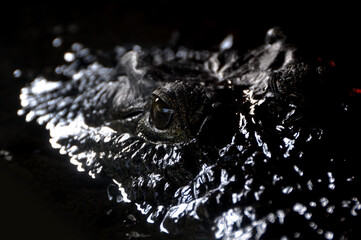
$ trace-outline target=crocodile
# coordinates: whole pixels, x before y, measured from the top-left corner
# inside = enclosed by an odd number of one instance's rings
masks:
[[[303,55],[301,50],[291,42],[279,27],[268,29],[262,45],[243,54],[233,48],[233,37],[229,34],[215,50],[195,50],[180,46],[144,49],[138,45],[114,48],[108,64],[103,64],[100,57],[93,54],[81,44],[75,42],[71,47],[69,63],[56,67],[60,80],[52,80],[40,75],[20,91],[21,107],[18,113],[26,116],[26,121],[35,121],[50,131],[50,144],[63,154],[67,154],[78,170],[87,172],[95,179],[100,175],[110,177],[116,187],[119,204],[133,204],[144,216],[144,220],[155,225],[159,230],[172,238],[179,237],[185,239],[347,239],[353,236],[361,207],[359,200],[359,175],[355,168],[353,156],[342,154],[335,147],[339,141],[335,125],[343,116],[336,99],[330,92],[334,93],[337,86],[330,87],[337,77],[334,61]]]

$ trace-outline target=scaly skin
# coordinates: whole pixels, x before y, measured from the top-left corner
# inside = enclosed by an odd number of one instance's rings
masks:
[[[289,43],[280,29],[275,28],[267,31],[265,44],[243,55],[230,48],[231,42],[229,38],[220,45],[219,51],[194,51],[183,47],[147,50],[118,48],[115,67],[105,67],[98,63],[95,56],[78,57],[73,63],[63,68],[63,75],[67,80],[54,82],[38,77],[28,87],[22,88],[20,114],[27,114],[27,121],[37,120],[39,124],[45,124],[50,131],[52,145],[68,155],[80,171],[88,171],[95,179],[98,174],[106,174],[119,185],[119,199],[123,202],[134,204],[146,215],[144,220],[158,224],[161,231],[191,239],[276,239],[284,236],[311,239],[318,237],[329,239],[347,237],[350,225],[341,225],[342,219],[350,219],[357,215],[361,207],[354,189],[359,183],[355,180],[346,181],[353,170],[337,172],[339,167],[345,168],[338,154],[329,150],[323,138],[329,128],[313,120],[331,113],[319,107],[326,98],[320,94],[328,68],[299,57],[296,47]],[[76,45],[73,50],[76,56],[81,46]],[[325,166],[316,171],[314,166]],[[334,187],[336,174],[338,186]]]

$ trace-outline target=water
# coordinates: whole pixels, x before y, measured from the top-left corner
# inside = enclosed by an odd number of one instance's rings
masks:
[[[65,64],[54,68],[61,81],[37,76],[30,86],[22,89],[20,96],[22,107],[18,114],[26,114],[26,121],[36,121],[50,130],[51,144],[63,154],[67,155],[79,172],[85,172],[95,179],[105,175],[114,181],[107,189],[108,198],[123,206],[133,205],[142,216],[139,221],[150,223],[167,236],[200,239],[267,239],[271,238],[324,239],[344,239],[354,235],[350,231],[359,219],[359,191],[360,181],[356,166],[355,144],[348,134],[354,116],[352,110],[345,111],[343,105],[357,105],[358,95],[348,96],[333,101],[331,91],[316,95],[308,84],[302,91],[299,81],[314,75],[307,75],[309,66],[297,65],[293,68],[286,68],[293,63],[294,46],[282,45],[283,38],[270,41],[259,50],[261,63],[251,62],[249,67],[236,51],[228,50],[232,44],[232,38],[228,37],[221,43],[220,52],[190,50],[183,47],[147,50],[143,51],[140,46],[117,47],[109,60],[117,65],[108,66],[102,63],[103,56],[93,54],[91,50],[76,42],[64,55]],[[198,81],[213,89],[206,94],[215,94],[217,103],[213,104],[215,123],[204,121],[202,132],[197,136],[178,142],[167,142],[150,140],[136,126],[139,121],[138,112],[146,111],[149,92],[143,89],[153,90],[176,78],[185,81]],[[118,113],[137,105],[137,113],[114,115],[113,108],[117,104]],[[285,74],[270,87],[273,70],[277,74],[284,69]],[[273,64],[279,61],[279,48],[286,52],[283,64]],[[129,237],[147,238],[147,234],[128,232]],[[63,43],[56,37],[52,43],[55,49]],[[215,127],[221,128],[225,132],[213,133]],[[330,87],[316,86],[317,91]],[[179,68],[174,68],[173,62],[179,64]],[[335,71],[334,63],[329,71]]]

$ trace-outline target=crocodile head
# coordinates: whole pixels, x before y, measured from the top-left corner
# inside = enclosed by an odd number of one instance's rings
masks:
[[[20,97],[22,108],[18,114],[26,114],[26,121],[35,120],[50,130],[50,142],[54,148],[59,148],[61,153],[68,154],[71,162],[77,166],[79,171],[87,171],[95,179],[100,173],[109,176],[117,186],[119,201],[135,204],[140,211],[146,215],[147,221],[158,224],[161,231],[173,234],[199,235],[207,238],[242,239],[258,239],[264,236],[274,236],[266,230],[271,226],[295,236],[300,234],[296,225],[283,224],[298,217],[309,222],[311,231],[316,234],[320,231],[335,234],[323,221],[329,221],[322,212],[307,208],[321,199],[326,200],[342,211],[347,208],[339,199],[330,200],[333,195],[334,170],[329,163],[331,154],[321,144],[324,130],[307,117],[309,113],[322,115],[322,111],[308,110],[323,82],[324,67],[305,60],[298,56],[296,47],[288,42],[281,30],[275,28],[268,31],[263,45],[245,54],[240,54],[232,48],[232,37],[226,37],[217,51],[193,50],[184,47],[144,50],[137,46],[130,48],[117,47],[115,51],[114,66],[106,67],[79,44],[74,44],[72,48],[75,60],[69,64],[57,67],[57,71],[65,80],[55,81],[40,76],[22,90]],[[347,206],[354,212],[359,203],[351,191],[343,197],[353,200]],[[315,171],[312,159],[316,156],[318,164],[328,166],[319,171]],[[343,217],[350,215],[350,211],[343,211]]]

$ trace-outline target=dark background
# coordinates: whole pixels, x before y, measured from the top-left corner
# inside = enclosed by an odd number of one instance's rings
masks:
[[[74,2],[23,3],[14,1],[1,7],[0,12],[0,217],[2,221],[0,228],[0,239],[9,239],[33,238],[42,239],[110,239],[114,238],[127,239],[138,236],[128,234],[133,231],[146,235],[152,235],[152,227],[137,222],[138,215],[128,215],[132,208],[118,209],[107,199],[106,188],[108,184],[106,179],[93,180],[84,173],[78,173],[67,157],[59,155],[56,150],[50,148],[47,131],[33,123],[26,123],[23,117],[18,117],[16,113],[19,107],[19,92],[21,88],[39,74],[53,74],[54,67],[64,63],[63,55],[74,42],[80,42],[93,51],[110,51],[117,45],[136,43],[144,47],[165,46],[175,35],[175,31],[179,33],[179,42],[189,48],[208,49],[214,48],[222,39],[230,33],[234,35],[234,46],[242,52],[262,44],[267,29],[274,26],[281,26],[289,38],[308,54],[331,58],[344,73],[339,85],[348,85],[352,87],[360,87],[358,72],[361,60],[356,60],[360,53],[360,21],[356,5],[340,4],[335,1],[312,3],[289,1],[283,4],[271,1],[263,2],[223,1],[165,1],[100,1]],[[63,44],[58,48],[52,47],[52,41],[57,37],[63,38]],[[13,72],[20,68],[22,75],[14,78]]]

